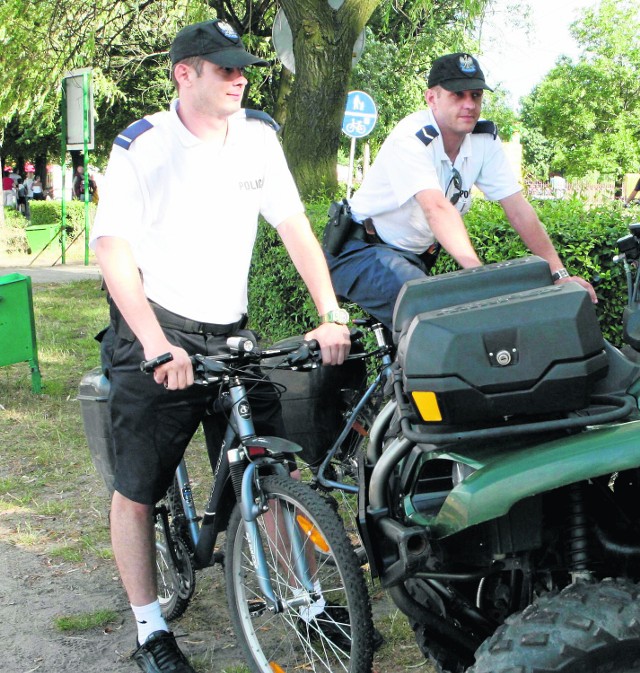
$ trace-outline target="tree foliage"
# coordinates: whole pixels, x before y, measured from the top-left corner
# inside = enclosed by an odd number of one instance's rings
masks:
[[[564,56],[523,102],[522,120],[530,135],[523,135],[525,158],[531,170],[539,177],[545,177],[544,161],[548,159],[547,169],[563,171],[569,178],[593,174],[620,179],[625,172],[637,170],[640,159],[640,77],[640,10],[633,0],[602,0],[599,6],[586,10],[581,19],[572,25],[572,33],[583,50],[576,62]]]
[[[4,0],[0,5],[0,47],[3,53],[0,93],[0,155],[19,159],[58,153],[60,84],[65,72],[82,67],[92,67],[96,114],[96,146],[90,161],[99,165],[105,161],[114,135],[132,120],[166,106],[173,94],[169,76],[168,48],[177,30],[187,23],[217,17],[227,21],[243,34],[248,48],[271,61],[271,67],[250,69],[246,105],[268,110],[284,123],[283,142],[293,171],[304,197],[318,191],[336,193],[335,162],[342,137],[341,126],[347,90],[366,83],[380,104],[379,138],[405,113],[422,105],[423,76],[432,58],[443,51],[474,47],[470,37],[474,23],[490,0],[345,0],[342,4],[320,0],[170,0],[95,0],[91,4],[64,0]],[[282,6],[292,30],[297,75],[293,76],[276,60],[270,35],[277,6]],[[356,39],[369,23],[366,53],[352,78],[352,50]]]

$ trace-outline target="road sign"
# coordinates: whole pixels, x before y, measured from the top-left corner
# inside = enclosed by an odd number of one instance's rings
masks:
[[[377,119],[377,111],[375,103],[370,95],[362,91],[351,91],[348,95],[345,113],[343,118],[342,131],[348,136],[352,138],[361,138],[367,136],[374,129]]]

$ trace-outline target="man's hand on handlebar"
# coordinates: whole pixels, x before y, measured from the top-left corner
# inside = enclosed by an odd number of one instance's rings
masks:
[[[150,353],[145,350],[145,357],[150,360],[158,356],[159,351],[161,355],[170,354],[173,358],[153,368],[153,375],[156,383],[164,385],[164,387],[170,390],[184,389],[192,385],[194,381],[193,370],[193,366],[188,354],[185,350],[167,342],[167,347],[163,350]]]
[[[325,323],[306,334],[305,339],[310,340],[315,339],[319,344],[321,349],[323,365],[338,365],[344,362],[349,352],[351,344],[350,335],[348,327],[334,323]]]

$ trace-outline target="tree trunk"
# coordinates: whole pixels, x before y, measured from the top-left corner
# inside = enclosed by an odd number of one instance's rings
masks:
[[[338,188],[336,167],[341,128],[349,85],[354,44],[380,0],[346,0],[336,12],[326,0],[280,0],[292,32],[296,72],[287,110],[287,121],[283,131],[283,143],[288,162],[302,196],[307,199],[318,194],[335,194]]]

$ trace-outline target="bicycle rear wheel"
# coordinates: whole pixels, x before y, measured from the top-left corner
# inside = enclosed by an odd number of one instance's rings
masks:
[[[263,478],[262,485],[267,495],[269,511],[258,519],[259,530],[269,569],[270,579],[281,609],[277,613],[269,608],[260,589],[239,506],[235,508],[227,531],[226,584],[230,615],[251,670],[255,673],[291,673],[302,670],[351,673],[370,673],[373,654],[373,626],[367,589],[363,574],[351,545],[345,534],[341,520],[325,500],[306,485],[286,477],[271,476]],[[317,591],[315,603],[296,578],[296,560],[284,525],[279,525],[289,513],[297,524],[304,540],[304,552],[311,569],[311,578]]]
[[[187,608],[195,589],[196,578],[190,554],[190,539],[186,530],[186,519],[180,497],[179,486],[175,478],[160,506],[166,509],[169,525],[169,536],[165,528],[163,518],[159,511],[155,516],[156,559],[158,596],[163,616],[167,621],[175,619],[183,614]]]

